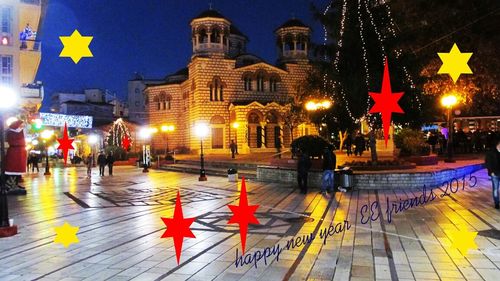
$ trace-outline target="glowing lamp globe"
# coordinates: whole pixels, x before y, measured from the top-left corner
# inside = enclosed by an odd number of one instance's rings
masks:
[[[90,135],[88,138],[88,143],[94,145],[92,144],[96,144],[98,142],[98,138],[97,135]]]
[[[209,128],[206,124],[202,123],[200,123],[196,125],[194,129],[195,129],[195,133],[198,137],[203,138],[207,136],[209,132]]]
[[[446,95],[448,96],[444,96],[441,100],[441,104],[445,107],[450,107],[454,106],[457,102],[457,100],[456,96],[452,95]]]
[[[2,86],[0,86],[0,101],[1,99],[0,105],[0,109],[4,109],[14,107],[18,101],[18,96],[13,89],[8,87]]]

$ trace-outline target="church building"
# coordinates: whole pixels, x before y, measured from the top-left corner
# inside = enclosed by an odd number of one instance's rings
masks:
[[[290,146],[292,140],[302,135],[317,134],[315,126],[309,123],[301,124],[291,130],[284,117],[290,112],[290,105],[311,67],[308,57],[308,51],[311,29],[298,19],[289,20],[275,30],[279,59],[275,66],[246,51],[248,39],[232,22],[215,10],[207,10],[191,20],[192,46],[192,57],[187,67],[171,75],[167,76],[164,83],[148,85],[144,91],[146,108],[149,117],[149,126],[157,128],[171,128],[171,130],[159,131],[151,137],[152,150],[162,151],[167,144],[170,149],[186,149],[197,152],[200,148],[200,138],[194,131],[198,124],[203,124],[209,128],[208,133],[203,139],[204,153],[228,153],[231,140],[236,143],[240,154],[277,151],[277,147],[284,149]]]

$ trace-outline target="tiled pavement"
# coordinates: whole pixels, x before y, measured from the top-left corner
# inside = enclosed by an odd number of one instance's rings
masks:
[[[143,175],[139,169],[117,166],[115,176],[100,178],[94,173],[92,180],[85,179],[85,171],[80,168],[55,169],[49,179],[41,175],[26,175],[25,182],[29,192],[26,197],[9,197],[10,216],[20,228],[18,235],[0,240],[0,280],[264,280],[500,280],[500,211],[492,209],[491,188],[484,169],[474,174],[478,180],[475,187],[452,184],[459,192],[440,198],[441,190],[436,189],[437,198],[433,201],[393,215],[392,223],[387,222],[387,199],[392,202],[421,195],[421,190],[358,191],[322,196],[313,190],[305,196],[286,186],[247,181],[250,204],[260,204],[257,216],[261,224],[250,228],[246,253],[254,255],[257,250],[278,245],[285,249],[288,240],[313,233],[315,238],[312,243],[282,250],[279,260],[274,260],[266,266],[261,259],[256,269],[252,264],[235,267],[236,249],[241,250],[238,225],[226,225],[231,214],[225,205],[238,202],[239,191],[235,183],[228,183],[226,178],[210,177],[208,182],[198,183],[196,175],[154,171]],[[165,227],[160,217],[172,217],[177,189],[182,194],[184,217],[198,217],[192,226],[196,239],[185,238],[180,266],[176,263],[173,239],[160,239]],[[475,241],[479,248],[463,256],[450,242],[450,230],[479,231]],[[55,226],[63,225],[64,221],[80,227],[78,234],[80,242],[67,248],[53,242]],[[332,222],[343,224],[347,219],[352,227],[323,239],[319,236]],[[380,202],[380,209],[374,204],[374,221],[362,224],[369,217],[364,204],[370,206],[376,201]],[[382,217],[375,218],[379,211]]]

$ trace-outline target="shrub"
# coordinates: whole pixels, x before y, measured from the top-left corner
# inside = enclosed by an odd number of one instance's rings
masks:
[[[107,146],[105,149],[105,154],[107,155],[110,153],[108,152],[112,152],[116,162],[117,161],[128,160],[128,155],[125,150],[121,147],[117,146]]]
[[[394,143],[396,147],[400,149],[400,156],[421,156],[430,154],[430,147],[426,144],[423,132],[419,130],[415,130],[407,128],[405,128],[400,131],[394,136]]]
[[[292,153],[295,155],[298,149],[309,154],[309,156],[314,157],[320,157],[323,153],[324,148],[329,145],[328,141],[321,137],[316,135],[308,135],[297,138],[291,144]]]

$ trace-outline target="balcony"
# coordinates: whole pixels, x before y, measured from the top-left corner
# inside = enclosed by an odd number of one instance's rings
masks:
[[[41,52],[41,46],[42,42],[40,40],[36,40],[29,39],[25,40],[21,40],[20,43],[20,50],[23,51]]]
[[[20,90],[21,104],[23,108],[29,108],[35,111],[39,109],[43,100],[44,94],[43,86],[40,84],[26,84],[22,86]]]

